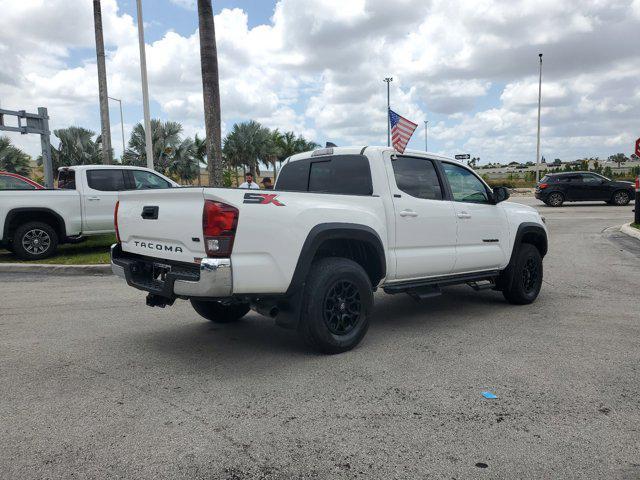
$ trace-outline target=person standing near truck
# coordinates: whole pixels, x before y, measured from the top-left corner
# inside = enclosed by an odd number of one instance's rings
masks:
[[[272,181],[270,177],[264,177],[261,183],[262,183],[264,189],[267,190],[273,190],[273,186]]]
[[[245,174],[245,182],[240,185],[239,188],[244,189],[260,189],[259,185],[253,181],[253,175],[250,171]]]

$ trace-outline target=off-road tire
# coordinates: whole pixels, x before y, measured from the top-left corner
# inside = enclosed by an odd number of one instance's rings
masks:
[[[614,205],[619,206],[625,206],[629,204],[631,199],[629,193],[623,190],[620,190],[615,192],[614,193],[611,201]]]
[[[545,201],[546,204],[551,207],[560,207],[564,204],[565,199],[563,194],[559,192],[554,192],[549,195]]]
[[[334,354],[344,352],[354,348],[363,338],[369,328],[369,318],[373,305],[373,293],[370,279],[362,267],[354,261],[344,258],[331,257],[318,260],[312,264],[306,282],[300,321],[298,329],[299,333],[306,343],[315,350],[327,354]]]
[[[206,301],[191,299],[189,299],[195,311],[204,318],[216,323],[231,323],[239,320],[249,312],[250,308],[249,303],[230,303],[226,304],[218,301]]]
[[[58,236],[54,228],[47,223],[37,221],[33,221],[21,225],[15,230],[12,245],[14,254],[19,258],[25,260],[38,260],[47,258],[54,254],[58,245]]]
[[[512,265],[504,272],[499,280],[502,286],[502,292],[506,300],[510,303],[520,305],[530,304],[535,301],[538,296],[541,289],[543,278],[543,264],[541,255],[537,248],[530,244],[521,244],[517,250],[516,257]]]

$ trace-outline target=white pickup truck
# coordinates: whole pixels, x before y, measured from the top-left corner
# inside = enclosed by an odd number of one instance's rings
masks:
[[[20,258],[30,260],[46,258],[55,252],[58,245],[85,236],[96,235],[114,232],[113,214],[119,190],[168,188],[179,186],[176,182],[149,169],[140,167],[120,166],[87,165],[60,168],[58,175],[58,188],[54,190],[14,190],[0,191],[0,245],[12,251]]]
[[[176,298],[189,299],[198,314],[214,322],[231,322],[241,318],[251,309],[275,318],[277,324],[298,330],[311,347],[330,354],[354,348],[366,333],[373,304],[373,293],[378,287],[391,294],[405,292],[418,299],[438,294],[443,286],[465,283],[478,290],[488,288],[502,291],[509,303],[528,304],[536,300],[542,284],[543,268],[542,259],[547,252],[547,228],[535,208],[505,201],[509,192],[502,186],[492,190],[470,168],[450,159],[411,150],[401,155],[386,147],[324,148],[293,156],[285,163],[273,191],[208,188],[187,188],[157,192],[121,192],[116,210],[117,243],[111,248],[112,270],[131,286],[147,292],[147,305],[164,307],[173,304]]]

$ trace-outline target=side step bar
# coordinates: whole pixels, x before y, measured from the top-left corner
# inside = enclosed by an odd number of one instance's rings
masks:
[[[436,296],[441,294],[441,287],[462,284],[466,284],[478,291],[493,288],[501,271],[493,270],[491,271],[477,272],[470,274],[456,275],[452,275],[391,284],[384,286],[383,290],[388,294],[407,293],[417,300]]]

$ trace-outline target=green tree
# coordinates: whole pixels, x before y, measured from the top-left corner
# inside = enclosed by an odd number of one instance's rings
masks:
[[[199,137],[196,132],[194,139],[194,155],[198,162],[198,185],[201,185],[200,164],[208,165],[207,159],[206,148],[206,139]],[[223,183],[226,187],[226,178],[223,178]]]
[[[155,169],[164,174],[169,173],[172,151],[180,145],[181,141],[182,125],[177,122],[168,121],[164,122],[158,119],[152,119],[151,123],[154,164]],[[128,147],[123,156],[123,164],[128,165],[133,165],[146,167],[147,163],[145,147],[146,149],[145,132],[142,122],[135,125],[128,143]]]
[[[623,162],[624,163],[629,160],[624,153],[618,153],[608,157],[608,160],[612,161],[616,163],[619,168]]]
[[[171,174],[176,176],[184,183],[190,183],[197,178],[199,178],[199,162],[195,154],[195,143],[192,139],[188,138],[181,141],[177,146],[172,149],[169,166],[167,170]]]
[[[319,147],[319,146],[316,142],[306,140],[303,136],[296,136],[294,132],[289,131],[281,134],[278,141],[279,149],[279,155],[278,159],[281,167],[283,161],[287,158],[295,154],[313,150]]]
[[[82,127],[73,126],[65,128],[54,130],[54,135],[60,140],[58,147],[51,146],[52,161],[54,173],[60,167],[66,166],[98,164],[102,164],[102,144],[100,135],[94,139],[96,133]],[[38,164],[42,165],[42,159],[38,158]]]
[[[31,172],[30,163],[30,156],[17,147],[12,144],[9,138],[4,136],[0,138],[0,170],[1,170],[26,176]]]
[[[234,124],[231,131],[224,140],[223,153],[229,164],[234,168],[239,167],[252,172],[259,174],[260,170],[259,165],[260,161],[266,162],[271,150],[271,132],[257,121],[251,120],[238,124]]]

